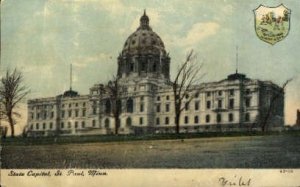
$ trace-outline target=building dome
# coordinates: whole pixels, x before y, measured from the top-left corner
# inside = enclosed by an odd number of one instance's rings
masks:
[[[169,79],[169,69],[170,59],[168,55],[165,50],[164,44],[162,40],[152,29],[149,25],[149,18],[144,10],[144,14],[140,17],[140,25],[135,32],[130,35],[125,42],[123,49],[118,58],[118,76],[126,78],[147,77],[157,78],[159,79],[164,78]]]
[[[156,34],[149,25],[149,18],[146,14],[146,12],[145,11],[143,15],[140,19],[140,25],[135,32],[130,35],[127,39],[124,45],[122,53],[125,54],[162,54],[160,53],[166,54],[164,44],[159,35]]]

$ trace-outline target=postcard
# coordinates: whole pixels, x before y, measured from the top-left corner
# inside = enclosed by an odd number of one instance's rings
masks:
[[[300,71],[299,60],[300,2],[296,0],[273,1],[269,0],[201,0],[173,1],[155,0],[151,1],[99,0],[1,0],[0,118],[1,150],[1,175],[0,186],[8,187],[23,186],[128,186],[132,187],[149,186],[220,186],[224,187],[245,186],[299,186],[300,162]]]

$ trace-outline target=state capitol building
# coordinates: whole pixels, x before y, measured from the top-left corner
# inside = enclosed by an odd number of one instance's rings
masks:
[[[140,25],[135,32],[130,35],[125,42],[123,49],[117,60],[118,66],[117,75],[121,90],[121,110],[119,126],[119,134],[164,133],[175,133],[175,126],[174,95],[170,78],[170,72],[171,58],[166,52],[162,39],[152,29],[149,25],[149,19],[145,12],[140,19]],[[185,133],[219,131],[236,131],[259,130],[262,121],[268,115],[269,128],[284,127],[284,94],[282,88],[271,82],[251,79],[240,73],[235,73],[220,81],[204,83],[191,87],[190,92],[183,101],[185,108],[181,113],[180,124],[180,132]],[[45,98],[40,98],[28,100],[28,117],[26,129],[29,136],[77,135],[113,134],[115,128],[114,119],[111,115],[111,103],[104,84],[95,84],[90,89],[89,95],[81,95],[71,89],[58,96]],[[275,95],[280,95],[270,110],[271,98]],[[184,101],[193,96],[192,100],[188,104]]]

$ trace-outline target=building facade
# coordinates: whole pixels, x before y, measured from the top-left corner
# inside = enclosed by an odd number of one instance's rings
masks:
[[[120,97],[120,121],[118,125],[120,134],[161,133],[170,133],[175,132],[175,122],[174,99],[170,76],[170,65],[171,59],[165,49],[163,41],[152,29],[149,25],[149,19],[145,12],[140,19],[140,25],[136,31],[128,37],[118,58],[118,66],[117,75],[119,79]],[[284,121],[284,93],[282,88],[271,82],[247,78],[244,74],[235,73],[220,81],[194,85],[185,99],[183,105],[186,109],[181,113],[180,126],[180,131],[184,133],[194,132],[259,130],[263,123],[268,123],[269,128],[283,127]],[[90,93],[86,95],[80,95],[71,89],[56,97],[33,99],[28,101],[28,115],[27,132],[29,136],[74,135],[109,134],[114,133],[115,126],[112,108],[111,97],[103,84],[95,84],[90,89]],[[190,97],[194,98],[188,103]]]

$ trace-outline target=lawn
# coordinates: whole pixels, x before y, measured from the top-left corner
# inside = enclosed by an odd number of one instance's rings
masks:
[[[223,137],[209,137],[181,139],[157,140],[143,140],[133,139],[136,141],[117,141],[82,143],[54,144],[37,144],[33,145],[23,144],[4,144],[1,151],[2,168],[300,168],[300,148],[299,133],[294,134],[288,134],[261,136],[245,136]]]

